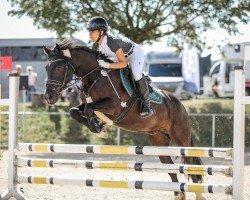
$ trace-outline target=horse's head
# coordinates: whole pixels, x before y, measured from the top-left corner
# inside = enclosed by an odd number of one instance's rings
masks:
[[[44,49],[45,54],[47,54],[48,58],[48,63],[45,68],[46,68],[47,74],[45,97],[46,101],[50,104],[53,104],[57,102],[62,90],[66,88],[68,83],[72,80],[75,69],[74,68],[70,61],[69,57],[65,56],[65,54],[58,44],[57,43],[53,49],[46,48],[48,47],[43,47]]]

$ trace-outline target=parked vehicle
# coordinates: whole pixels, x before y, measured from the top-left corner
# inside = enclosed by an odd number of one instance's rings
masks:
[[[219,97],[233,97],[234,95],[234,67],[237,66],[243,66],[244,62],[244,50],[246,45],[250,45],[250,41],[249,43],[245,43],[230,45],[225,46],[223,51],[224,55],[222,59],[214,63],[211,68],[209,72],[208,76],[204,76],[203,80],[204,88],[204,95],[207,96],[211,96],[213,95]],[[245,66],[246,72],[246,94],[250,96],[250,66]]]
[[[151,85],[157,88],[166,90],[175,94],[178,98],[183,99],[188,99],[192,97],[192,94],[183,89],[184,84],[184,80],[182,74],[182,59],[177,55],[171,52],[150,52],[146,55],[146,59],[145,66],[146,74],[150,77],[152,81]]]
[[[11,56],[13,60],[13,70],[17,64],[21,65],[23,67],[22,72],[25,73],[26,66],[32,66],[34,70],[38,75],[37,92],[43,92],[45,88],[44,82],[46,77],[46,72],[44,68],[47,62],[47,57],[43,51],[43,45],[45,46],[52,47],[56,41],[56,39],[50,38],[28,38],[24,39],[0,39],[0,56]],[[7,98],[8,96],[9,87],[8,82],[8,78],[7,74],[10,73],[7,71],[1,71],[0,76],[0,83],[2,87],[2,98]],[[79,44],[86,44],[79,40]]]

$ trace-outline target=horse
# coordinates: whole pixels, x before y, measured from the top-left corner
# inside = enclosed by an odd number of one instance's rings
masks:
[[[142,118],[139,113],[140,98],[131,98],[121,82],[120,74],[120,70],[110,70],[99,67],[98,60],[102,59],[109,62],[113,62],[98,51],[88,48],[90,47],[77,45],[73,40],[64,40],[60,43],[56,43],[53,48],[43,47],[44,51],[48,58],[48,64],[45,66],[47,74],[46,88],[45,93],[45,99],[49,104],[53,104],[57,102],[63,89],[67,88],[73,82],[79,81],[81,84],[80,88],[82,103],[78,106],[70,110],[70,115],[80,123],[89,127],[91,131],[96,132],[101,131],[101,127],[96,114],[99,114],[99,118],[106,122],[113,122],[116,127],[133,132],[142,133],[148,136],[150,143],[155,146],[168,146],[173,142],[182,147],[193,147],[194,143],[190,131],[190,125],[188,113],[180,101],[172,94],[164,90],[160,90],[163,100],[161,104],[151,103],[154,113],[151,117]],[[183,163],[192,164],[202,165],[202,160],[198,157],[183,157]],[[159,156],[161,163],[175,164],[170,156]],[[190,175],[193,183],[201,183],[203,180],[203,175]],[[186,199],[184,192],[180,191],[174,193],[176,199]],[[178,182],[177,174],[169,172],[172,182]],[[196,199],[204,199],[201,193],[196,193]]]

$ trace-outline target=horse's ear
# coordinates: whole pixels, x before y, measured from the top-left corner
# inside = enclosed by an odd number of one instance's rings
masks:
[[[48,55],[50,54],[51,50],[45,46],[43,46],[44,53]]]
[[[61,51],[61,50],[60,46],[56,43],[55,49],[56,49],[59,54]]]

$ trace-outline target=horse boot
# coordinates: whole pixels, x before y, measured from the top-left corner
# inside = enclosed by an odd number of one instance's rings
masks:
[[[88,120],[89,124],[89,128],[91,132],[98,133],[100,133],[102,131],[102,127],[99,122],[97,118],[95,116],[91,116]]]
[[[139,88],[139,90],[141,97],[142,100],[140,108],[140,114],[143,118],[151,116],[154,112],[150,105],[149,94],[149,90],[148,85],[144,77],[141,78],[141,79],[137,81]]]

